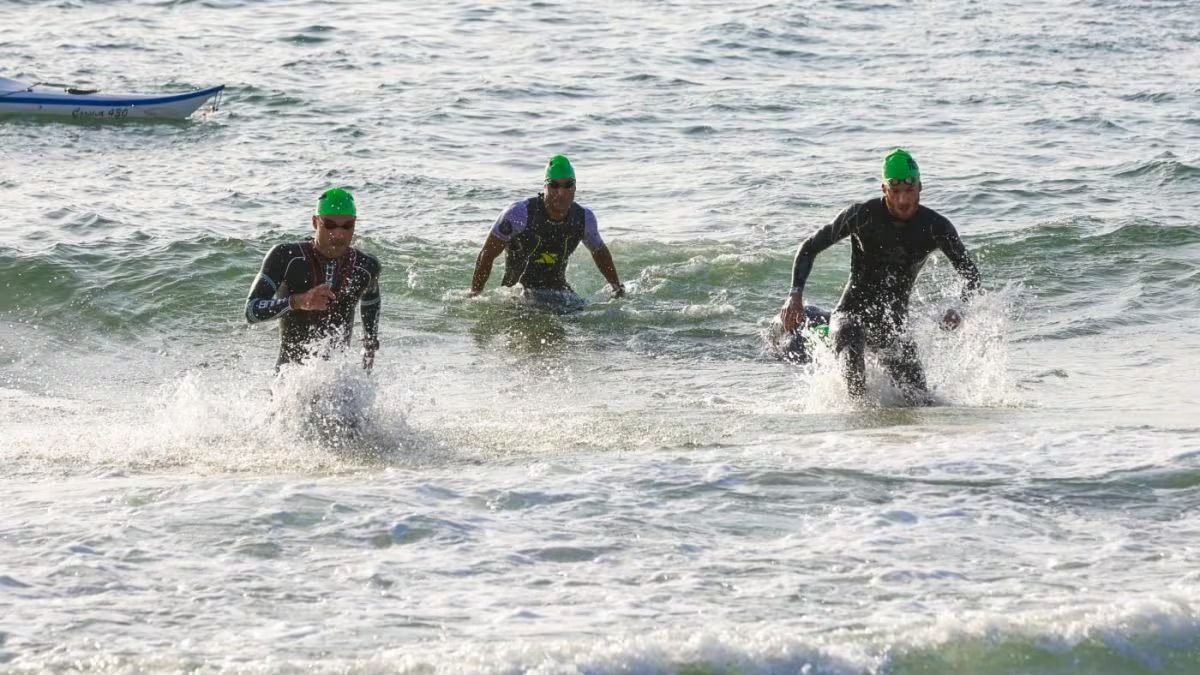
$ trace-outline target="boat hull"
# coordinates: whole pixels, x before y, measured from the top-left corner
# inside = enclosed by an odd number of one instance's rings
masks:
[[[208,101],[222,92],[225,85],[220,85],[187,93],[167,95],[74,94],[37,87],[25,91],[0,92],[0,114],[46,115],[84,120],[151,119],[182,119],[188,117]]]

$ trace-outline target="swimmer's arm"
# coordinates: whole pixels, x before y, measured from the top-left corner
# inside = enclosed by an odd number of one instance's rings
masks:
[[[374,352],[378,350],[379,344],[379,325],[381,309],[381,295],[378,280],[378,275],[373,275],[367,289],[362,296],[360,304],[364,336],[363,340],[364,350],[373,356]]]
[[[276,298],[286,268],[287,256],[282,246],[276,246],[266,254],[259,272],[253,282],[247,298],[244,313],[249,323],[257,323],[280,318],[293,308],[289,297]]]
[[[610,251],[606,245],[602,245],[591,252],[594,263],[609,284],[613,291],[614,297],[623,297],[625,293],[624,287],[621,283]]]
[[[979,271],[954,227],[947,222],[946,228],[937,238],[939,248],[948,258],[961,278],[965,281],[961,296],[962,302],[968,302],[983,287]]]
[[[491,274],[494,261],[505,249],[512,237],[525,230],[528,223],[528,207],[526,202],[518,201],[506,208],[492,225],[487,238],[477,257],[468,296],[475,296],[482,292]]]
[[[614,297],[620,298],[624,296],[625,290],[621,282],[610,252],[599,232],[597,218],[592,210],[584,207],[584,233],[582,241],[590,253],[597,268],[611,287]]]
[[[801,296],[817,255],[842,239],[850,235],[857,225],[861,206],[857,204],[844,210],[830,223],[820,229],[801,243],[794,258],[792,273],[792,287],[791,294]]]
[[[378,329],[381,306],[381,297],[378,284],[378,275],[373,275],[370,283],[360,302],[364,336],[362,342],[362,361],[364,369],[368,371],[372,370],[376,353],[380,346]]]
[[[507,247],[508,242],[499,238],[495,233],[490,233],[479,253],[476,262],[468,295],[474,296],[482,292],[491,274],[494,261]]]
[[[832,222],[820,229],[801,243],[798,249],[793,264],[791,289],[780,314],[784,331],[791,332],[803,323],[804,317],[803,291],[814,264],[816,255],[852,233],[858,226],[862,205],[855,204],[842,211]]]

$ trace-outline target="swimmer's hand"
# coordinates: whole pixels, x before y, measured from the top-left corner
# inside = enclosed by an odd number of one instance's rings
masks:
[[[780,313],[780,317],[783,327],[785,333],[791,333],[797,326],[801,325],[804,319],[804,308],[802,292],[794,291],[789,296]]]
[[[330,285],[326,283],[315,287],[306,292],[290,295],[291,309],[307,311],[324,311],[328,306],[336,297]]]
[[[950,331],[956,330],[962,324],[963,318],[961,313],[956,308],[949,308],[944,313],[939,323],[940,326],[943,330]]]

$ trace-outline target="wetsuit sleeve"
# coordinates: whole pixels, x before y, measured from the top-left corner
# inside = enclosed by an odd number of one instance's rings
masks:
[[[956,230],[948,220],[939,229],[936,239],[939,248],[951,262],[958,274],[964,279],[965,283],[961,295],[962,301],[967,302],[981,287],[981,278],[977,267],[971,258]]]
[[[378,330],[381,307],[381,295],[379,285],[379,278],[381,270],[381,265],[373,265],[371,278],[361,298],[360,305],[365,341],[377,348],[379,336]]]
[[[864,208],[860,203],[847,208],[837,215],[833,221],[820,229],[802,242],[795,256],[792,273],[792,292],[798,289],[802,291],[811,272],[816,255],[848,236],[857,228]]]
[[[589,251],[594,252],[605,246],[605,243],[598,230],[598,223],[594,212],[584,207],[584,231],[582,241]]]
[[[279,298],[275,297],[285,272],[288,258],[285,247],[281,245],[273,248],[266,254],[259,272],[253,282],[245,305],[245,316],[250,324],[279,318],[290,311],[290,301],[288,297]]]
[[[513,204],[504,211],[495,222],[491,229],[491,234],[501,241],[509,241],[512,237],[526,229],[528,220],[528,209],[526,201],[520,201]]]

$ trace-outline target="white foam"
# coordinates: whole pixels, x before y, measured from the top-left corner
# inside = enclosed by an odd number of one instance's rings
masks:
[[[368,376],[354,357],[347,356],[285,368],[279,377],[264,371],[246,373],[196,368],[162,384],[149,400],[87,402],[37,398],[28,394],[6,394],[0,401],[19,401],[30,422],[11,429],[3,455],[33,471],[36,464],[84,469],[103,465],[152,470],[184,470],[205,472],[330,470],[365,457],[387,457],[400,462],[427,449],[407,426],[409,392],[396,378]],[[30,414],[30,401],[41,401],[36,414]]]

